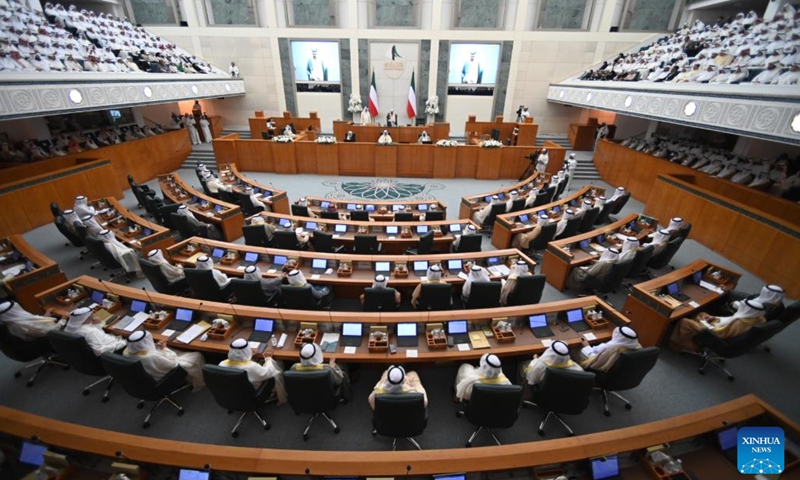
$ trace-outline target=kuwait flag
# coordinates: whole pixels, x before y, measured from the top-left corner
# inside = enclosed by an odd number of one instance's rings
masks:
[[[409,90],[407,104],[407,114],[410,119],[416,118],[417,108],[417,103],[415,91],[415,73],[416,72],[412,71],[412,76],[410,85]]]
[[[369,112],[373,118],[377,117],[379,111],[378,102],[378,98],[375,80],[375,75],[373,70],[372,75],[369,97]]]

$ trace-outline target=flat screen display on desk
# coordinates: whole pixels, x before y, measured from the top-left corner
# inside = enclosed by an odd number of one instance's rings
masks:
[[[254,324],[254,330],[256,331],[269,332],[273,332],[274,323],[274,319],[270,319],[256,318]]]
[[[467,333],[468,329],[467,322],[466,320],[456,320],[452,321],[447,321],[447,330],[449,335],[460,334]]]
[[[460,259],[451,259],[447,261],[448,270],[451,272],[459,272],[462,270],[463,266],[463,261]]]
[[[677,283],[672,283],[668,285],[667,284],[666,289],[668,294],[670,295],[674,295],[678,293],[679,293],[679,287]]]
[[[316,259],[312,259],[312,269],[327,269],[327,260],[325,259],[320,259],[314,258]]]
[[[423,272],[427,271],[428,267],[428,261],[414,261],[413,264],[413,268],[415,272]]]
[[[224,255],[224,249],[220,248],[214,248],[211,254],[211,256],[217,259],[221,259]]]
[[[462,230],[461,224],[451,224],[449,227],[449,231],[453,234],[460,233]]]
[[[529,220],[529,215],[525,214],[519,216],[519,222],[522,223],[527,223]]]
[[[389,235],[397,235],[399,231],[399,227],[395,225],[396,226],[391,226],[391,225],[386,227],[386,234]]]
[[[312,231],[317,229],[317,223],[315,222],[306,222],[305,227],[307,230],[311,230]]]
[[[334,229],[336,233],[346,233],[347,231],[347,225],[342,224],[339,224],[335,225]]]
[[[325,209],[329,208],[330,204],[331,203],[327,201],[323,201],[320,203],[320,207],[324,209]]]
[[[397,323],[397,337],[417,337],[417,323]]]
[[[692,278],[693,283],[697,284],[699,285],[702,280],[703,276],[703,272],[702,270],[700,271],[694,272]]]
[[[575,310],[571,310],[567,311],[567,319],[569,323],[583,321],[583,311],[580,309],[573,309]]]
[[[210,471],[198,471],[194,470],[180,469],[178,480],[208,480],[210,475]]]
[[[496,83],[500,52],[500,44],[451,43],[448,76],[448,85],[480,85],[491,86]]]
[[[435,475],[432,477],[436,480],[466,480],[466,475],[464,474],[446,474],[444,475]]]
[[[367,204],[366,206],[365,204],[365,210],[369,212],[371,212],[375,211],[376,208],[375,205],[371,204]]]
[[[259,258],[259,254],[256,252],[246,252],[245,255],[245,262],[252,263],[253,263],[257,262]]]
[[[275,255],[273,258],[273,264],[277,266],[281,266],[285,265],[287,261],[287,257],[285,256],[279,255]]]
[[[187,322],[191,322],[193,317],[193,310],[188,309],[178,308],[176,312],[176,317],[175,315],[176,320],[184,321]]]
[[[342,336],[362,336],[362,331],[363,323],[342,323]]]
[[[395,212],[401,211],[404,210],[404,206],[403,205],[395,204],[396,205],[392,205],[392,211]]]
[[[584,248],[588,248],[590,244],[589,240],[581,240],[579,243],[579,248],[583,249]]]
[[[41,467],[44,461],[44,454],[47,450],[46,446],[28,442],[23,442],[19,458],[20,462]]]
[[[142,234],[145,237],[150,236],[153,232],[153,230],[149,228],[145,227]]]
[[[420,204],[418,205],[418,209],[420,212],[424,212],[428,210],[428,205],[426,204]]]
[[[352,203],[348,203],[346,206],[346,209],[350,211],[352,211],[356,210],[356,205]]]
[[[380,261],[375,263],[375,269],[376,273],[386,273],[390,272],[391,262],[386,262]]]
[[[721,450],[726,451],[733,448],[737,446],[738,442],[737,436],[738,430],[735,426],[727,429],[721,430],[717,433],[719,443]]]
[[[419,225],[416,227],[417,233],[417,234],[421,235],[427,233],[429,230],[429,226],[425,225]]]
[[[96,290],[92,292],[91,298],[93,303],[95,303],[100,304],[103,300],[105,297],[105,293],[101,291],[96,291]]]
[[[215,205],[214,209],[216,213],[218,213],[222,212],[223,208],[221,205]]]
[[[600,480],[615,477],[619,475],[619,469],[618,460],[616,455],[614,455],[591,460],[592,474],[594,480]]]
[[[131,307],[131,311],[137,313],[145,311],[147,306],[147,303],[143,301],[137,300],[132,300]]]
[[[540,314],[534,315],[529,316],[529,324],[530,328],[534,328],[545,327],[547,326],[547,318],[545,314]]]
[[[288,228],[291,226],[291,222],[290,220],[285,218],[281,218],[279,221],[279,225],[284,228]]]

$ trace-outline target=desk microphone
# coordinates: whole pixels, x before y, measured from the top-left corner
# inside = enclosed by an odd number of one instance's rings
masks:
[[[233,300],[229,300],[229,302],[228,302],[232,310],[234,315],[234,319],[239,316],[234,307],[234,302]]]
[[[112,282],[107,282],[102,279],[98,278],[99,282],[108,290],[108,292],[116,296],[121,298],[121,296],[112,290],[109,284],[114,283]]]
[[[123,451],[119,450],[115,452],[115,456],[118,458],[119,458],[126,460],[131,461],[133,460],[124,455]]]
[[[211,465],[209,464],[205,464],[203,467],[204,470],[206,471],[210,471],[211,469]]]
[[[411,465],[407,465],[406,468],[406,475],[407,477],[410,473],[412,468]]]
[[[153,301],[146,288],[147,287],[142,287],[142,289],[144,292],[147,298],[150,303],[153,310],[150,311],[152,311],[156,310],[156,305]]]

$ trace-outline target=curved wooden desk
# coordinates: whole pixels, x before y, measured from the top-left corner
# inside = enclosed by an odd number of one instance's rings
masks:
[[[550,180],[551,175],[547,173],[541,173],[537,172],[524,180],[518,183],[492,191],[479,194],[461,197],[459,214],[459,218],[472,218],[472,214],[486,206],[490,202],[492,195],[498,195],[501,200],[507,199],[510,192],[516,190],[519,194],[519,198],[527,198],[531,185],[535,185],[540,191],[546,187]]]
[[[553,218],[560,218],[560,213],[570,206],[579,206],[585,197],[591,198],[594,202],[594,197],[604,195],[605,188],[587,185],[571,195],[547,204],[515,212],[498,215],[493,227],[492,238],[492,244],[499,249],[509,248],[514,235],[528,231],[534,228],[536,224],[536,213],[545,211]],[[528,215],[528,223],[523,223],[519,221],[521,215]],[[555,212],[554,207],[558,207],[559,211]]]
[[[267,203],[271,205],[272,210],[278,213],[290,214],[288,197],[286,191],[278,189],[272,186],[266,186],[255,181],[241,174],[235,164],[224,164],[219,166],[220,179],[227,185],[231,185],[235,189],[241,193],[244,193],[244,189],[239,187],[244,187],[248,186],[253,187],[255,192],[270,192],[273,201]]]
[[[37,437],[45,444],[113,458],[121,450],[129,462],[155,464],[202,470],[205,464],[218,471],[291,475],[348,476],[404,476],[411,472],[415,475],[429,475],[451,470],[470,472],[484,472],[560,464],[644,449],[652,446],[710,434],[723,428],[763,416],[771,417],[770,425],[777,425],[793,436],[800,434],[800,426],[752,394],[692,413],[636,426],[560,439],[467,449],[447,449],[403,452],[315,451],[311,454],[307,451],[220,446],[160,439],[110,431],[54,420],[6,407],[0,407],[0,430],[21,438]]]
[[[184,182],[177,173],[159,176],[159,184],[164,196],[173,203],[185,204],[189,209],[199,220],[216,225],[222,233],[225,240],[232,241],[242,236],[243,217],[239,206],[218,200],[194,189]]]
[[[378,222],[338,220],[285,215],[268,212],[264,212],[257,215],[262,217],[269,223],[280,225],[282,220],[290,222],[289,229],[303,227],[308,230],[314,230],[321,229],[333,235],[334,245],[342,245],[351,250],[357,234],[367,234],[376,235],[378,240],[383,246],[382,250],[384,254],[399,254],[404,253],[406,248],[412,248],[418,244],[420,236],[417,232],[419,227],[426,227],[430,230],[439,230],[442,234],[434,237],[434,251],[448,252],[451,244],[455,241],[455,236],[450,230],[452,225],[459,225],[462,231],[469,225],[474,225],[480,232],[480,228],[471,221],[462,219],[454,220],[415,222]],[[387,227],[398,227],[398,234],[387,234]],[[401,233],[404,229],[408,229],[412,234],[404,238]],[[340,232],[335,231],[336,225],[343,225],[346,229]],[[248,223],[253,220],[250,216]]]
[[[169,246],[175,243],[170,230],[156,223],[148,221],[132,212],[123,206],[114,197],[107,197],[99,200],[91,201],[92,206],[99,212],[95,215],[96,221],[103,227],[113,232],[116,238],[129,247],[139,251],[144,257],[151,249],[160,249],[164,250]],[[99,213],[105,209],[105,213]]]
[[[292,117],[290,112],[284,111],[281,116],[276,115],[272,116],[260,116],[256,111],[256,116],[248,119],[252,139],[262,139],[262,133],[267,131],[266,123],[270,118],[273,119],[276,125],[276,134],[280,134],[287,125],[293,124],[296,132],[306,131],[310,128],[316,132],[321,131],[321,122],[316,112],[310,112],[310,117]]]
[[[404,201],[400,200],[390,201],[366,200],[350,199],[346,200],[307,196],[309,211],[318,218],[322,211],[337,212],[340,219],[349,219],[351,211],[355,210],[358,205],[368,212],[370,219],[377,221],[393,221],[397,206],[404,206],[403,212],[412,213],[416,222],[427,212],[431,205],[436,205],[437,210],[443,212],[446,220],[447,205],[438,200],[412,200]]]
[[[37,311],[39,307],[35,295],[56,285],[66,282],[66,276],[60,269],[57,263],[42,254],[35,249],[20,235],[12,235],[0,241],[0,278],[4,278],[5,287],[22,307],[31,312]]]
[[[639,341],[644,346],[653,346],[661,343],[670,324],[680,319],[694,315],[735,287],[742,273],[735,272],[702,259],[698,259],[690,264],[654,279],[634,285],[632,291],[627,297],[623,309],[632,319],[632,325],[639,335]],[[665,294],[665,286],[678,282],[681,292],[688,296],[689,300],[681,302]],[[702,272],[703,285],[695,283],[692,277],[697,272]],[[719,278],[711,277],[711,270],[720,272]]]
[[[566,283],[573,268],[591,263],[598,258],[604,248],[593,241],[590,245],[595,254],[590,254],[579,248],[579,242],[586,240],[591,241],[603,234],[611,244],[622,245],[622,239],[608,238],[613,235],[634,236],[641,242],[658,228],[658,220],[632,213],[622,219],[586,233],[548,243],[543,260],[542,271],[547,277],[547,282],[562,292],[566,287]],[[631,224],[635,224],[634,227],[639,231],[631,229]]]
[[[401,143],[417,143],[419,137],[423,131],[427,132],[434,143],[441,139],[448,139],[450,132],[450,125],[446,122],[438,122],[430,124],[418,126],[409,126],[387,127],[376,124],[355,124],[351,121],[333,121],[333,128],[334,135],[339,142],[343,142],[348,131],[352,131],[356,136],[356,140],[360,142],[377,142],[384,130],[388,131],[394,142]]]

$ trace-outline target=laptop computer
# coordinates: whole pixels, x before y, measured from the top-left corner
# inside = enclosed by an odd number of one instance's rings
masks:
[[[468,325],[467,320],[455,320],[447,322],[447,334],[452,337],[455,344],[465,343],[469,343]]]
[[[220,205],[215,205],[214,207],[214,211],[217,213],[221,213],[223,209],[224,208]]]
[[[327,259],[322,259],[314,258],[312,260],[310,272],[313,274],[320,274],[324,273],[327,269]]]
[[[339,234],[346,233],[347,231],[347,225],[343,224],[336,224],[334,228],[335,233]]]
[[[638,222],[636,221],[630,221],[627,228],[637,233],[641,231],[641,230],[638,225]]]
[[[191,198],[191,203],[198,203],[199,199],[196,195],[193,195]]]
[[[451,234],[456,234],[461,233],[462,229],[462,228],[461,224],[452,224],[449,226],[449,230]]]
[[[589,254],[593,253],[594,249],[590,246],[590,241],[587,239],[583,240],[581,240],[578,245],[578,248],[583,251]]]
[[[191,325],[194,311],[189,309],[178,308],[175,313],[175,317],[170,323],[167,328],[168,329],[176,331],[176,332],[183,331]]]
[[[306,222],[305,226],[306,230],[313,231],[317,230],[318,225],[317,224],[316,222]]]
[[[456,275],[463,270],[463,259],[451,259],[447,261],[447,268],[450,273]]]
[[[392,205],[392,211],[395,212],[403,210],[403,205],[394,204],[396,205]]]
[[[418,207],[418,211],[422,212],[426,212],[428,209],[428,205],[426,204],[419,204]]]
[[[377,261],[379,262],[375,262],[375,272],[378,273],[383,274],[387,274],[391,272],[391,262],[387,261]]]
[[[221,248],[214,248],[210,256],[213,262],[214,263],[218,263],[222,259],[225,254],[225,250]]]
[[[259,254],[256,252],[246,252],[242,264],[244,267],[255,265],[259,260]]]
[[[135,314],[136,313],[145,312],[147,308],[147,302],[139,300],[132,300],[130,308],[130,311]]]
[[[48,448],[47,446],[25,441],[23,441],[19,457],[19,462],[24,463],[29,465],[42,466],[44,462],[44,455]]]
[[[668,284],[665,288],[665,292],[676,300],[682,302],[690,300],[690,297],[681,292],[678,283],[674,282],[675,283]]]
[[[497,194],[500,201],[501,200],[505,200],[506,196],[505,193],[501,192]]]
[[[596,237],[595,238],[595,242],[600,245],[606,248],[608,248],[612,245],[607,241],[606,242],[606,238],[605,234],[601,234]]]
[[[738,461],[738,453],[736,448],[738,443],[738,429],[736,426],[717,431],[717,437],[719,444],[719,446],[724,456],[734,465],[736,465]]]
[[[418,235],[422,235],[428,232],[429,230],[429,226],[425,225],[417,225],[416,227],[416,231]]]
[[[552,208],[552,209],[554,213],[559,214],[561,212],[561,208],[557,205]]]
[[[566,317],[568,325],[576,332],[580,332],[592,329],[584,320],[583,311],[582,309],[574,309],[566,312]]]
[[[699,285],[703,278],[703,273],[704,273],[701,269],[700,271],[694,272],[692,276],[692,280],[694,284]]]
[[[397,235],[399,232],[399,227],[395,225],[391,225],[386,227],[386,234],[389,235]]]
[[[356,205],[352,203],[348,203],[346,206],[346,208],[348,211],[352,211],[356,210]]]
[[[101,291],[93,290],[91,296],[91,302],[97,304],[101,304],[105,297],[105,293]]]
[[[327,201],[324,201],[320,202],[320,208],[324,209],[328,209],[331,204],[331,203]]]
[[[291,220],[286,218],[283,218],[279,219],[279,225],[284,228],[290,228],[292,224]]]
[[[283,268],[283,267],[287,262],[288,258],[286,256],[280,255],[275,255],[272,260],[272,264],[269,269],[275,269],[279,270]]]
[[[340,345],[347,347],[360,347],[362,343],[363,325],[362,323],[342,323],[342,334],[340,340]]]
[[[611,455],[605,457],[593,459],[591,461],[592,475],[593,480],[616,479],[620,478],[618,459],[616,455]]]
[[[413,261],[413,271],[416,276],[426,276],[429,264],[427,260],[421,261]]]
[[[523,215],[519,215],[518,219],[519,223],[528,223],[529,221],[529,215],[525,214],[521,214]]]
[[[369,204],[365,205],[365,211],[369,212],[373,212],[376,210],[376,206],[373,204]]]
[[[397,333],[397,346],[402,347],[417,347],[418,345],[417,323],[398,323],[396,331]]]
[[[152,235],[153,231],[152,229],[145,227],[142,232],[142,237],[146,237]]]
[[[548,326],[546,314],[538,314],[529,316],[529,326],[533,334],[537,338],[542,338],[551,337],[555,335]]]
[[[490,267],[501,264],[499,257],[489,257],[486,261],[486,267]]]
[[[491,203],[492,199],[492,196],[486,196],[485,195],[484,200],[486,203]]]
[[[210,475],[210,471],[198,471],[196,470],[180,469],[178,480],[209,480]]]
[[[252,332],[248,338],[248,342],[256,342],[263,343],[269,341],[272,335],[274,326],[274,320],[272,319],[256,318],[254,322],[254,327]]]

